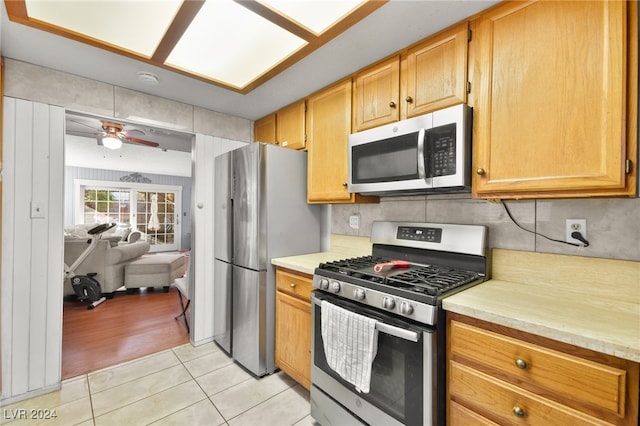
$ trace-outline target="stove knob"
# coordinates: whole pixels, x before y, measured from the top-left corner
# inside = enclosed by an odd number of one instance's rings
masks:
[[[324,278],[319,280],[319,288],[323,290],[328,290],[329,288],[329,280]]]
[[[394,309],[395,305],[395,301],[393,298],[386,296],[388,297],[384,297],[382,304],[382,307],[385,309],[390,310]]]
[[[413,312],[413,306],[412,306],[407,302],[402,302],[399,309],[401,314],[406,315],[411,315]]]
[[[332,283],[331,281],[330,291],[334,293],[339,293],[341,288],[340,282],[334,281]]]
[[[364,299],[366,295],[364,290],[361,288],[355,288],[353,294],[355,299],[358,300],[362,300]]]

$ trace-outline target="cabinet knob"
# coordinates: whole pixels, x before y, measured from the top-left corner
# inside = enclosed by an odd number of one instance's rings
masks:
[[[407,103],[411,103],[413,102],[413,98],[411,96],[407,96],[405,99],[405,100]]]
[[[486,173],[485,169],[481,168],[478,168],[476,171],[477,174],[482,176],[483,175],[487,174]]]
[[[520,369],[526,369],[527,367],[528,366],[526,361],[522,359],[518,358],[517,360],[516,358],[515,365]]]
[[[346,188],[348,185],[348,183],[347,182],[343,182],[342,185],[342,186]]]
[[[293,288],[297,287],[296,286],[296,284],[294,283],[290,283],[290,287]]]
[[[391,108],[395,108],[396,107],[396,103],[393,101],[392,100],[389,104],[390,109]]]
[[[517,406],[514,406],[512,410],[513,414],[517,417],[519,418],[523,418],[525,416],[525,412],[524,411],[521,407]]]

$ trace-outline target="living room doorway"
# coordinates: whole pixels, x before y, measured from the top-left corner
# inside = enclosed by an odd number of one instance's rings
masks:
[[[164,252],[189,252],[192,248],[193,135],[144,125],[122,122],[122,134],[158,144],[155,146],[129,143],[124,137],[120,148],[110,150],[102,141],[101,118],[66,111],[64,217],[65,229],[83,224],[115,222],[132,231],[140,232],[141,238],[150,244],[149,254]],[[184,322],[173,320],[181,312],[177,292],[173,287],[167,294],[159,287],[142,289],[128,294],[124,288],[94,310],[87,310],[86,305],[66,296],[63,305],[62,350],[62,378],[73,377],[79,373],[115,364],[190,341]]]

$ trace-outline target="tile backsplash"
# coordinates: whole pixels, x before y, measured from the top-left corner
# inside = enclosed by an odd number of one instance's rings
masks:
[[[550,238],[565,241],[565,219],[587,219],[587,238],[590,243],[589,247],[580,248],[552,241],[521,229],[512,222],[502,204],[471,198],[470,194],[404,197],[382,197],[379,204],[343,205],[331,205],[331,233],[336,234],[370,237],[372,221],[379,220],[470,224],[485,225],[489,227],[489,244],[491,248],[497,248],[594,257],[640,261],[640,198],[625,199],[607,198],[506,201],[507,206],[518,223],[526,229],[537,232]],[[354,214],[360,214],[360,229],[352,229],[349,225],[349,217]]]

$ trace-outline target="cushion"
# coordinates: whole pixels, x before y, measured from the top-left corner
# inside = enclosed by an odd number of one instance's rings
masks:
[[[182,277],[185,272],[185,257],[179,254],[175,255],[158,254],[156,255],[147,255],[130,263],[125,266],[125,287],[129,288],[170,286],[176,278]]]

